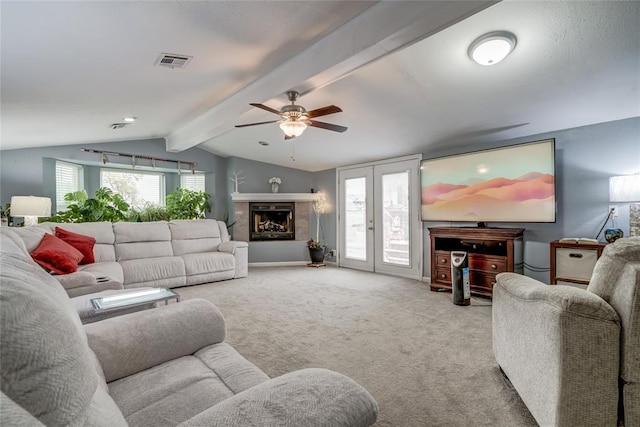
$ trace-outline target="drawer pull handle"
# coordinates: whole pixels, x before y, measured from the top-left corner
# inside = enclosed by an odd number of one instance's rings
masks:
[[[446,278],[446,274],[441,274],[441,278],[443,279]]]
[[[569,256],[571,258],[582,258],[583,256],[583,254],[579,253],[570,253]]]
[[[493,264],[491,265],[491,269],[496,270],[497,269],[497,265]]]
[[[444,259],[441,259],[441,263],[446,264],[447,263],[447,259],[446,258],[442,258]]]

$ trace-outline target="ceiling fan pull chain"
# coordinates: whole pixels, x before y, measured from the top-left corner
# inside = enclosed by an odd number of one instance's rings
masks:
[[[291,143],[291,160],[295,162],[295,141],[294,139]]]

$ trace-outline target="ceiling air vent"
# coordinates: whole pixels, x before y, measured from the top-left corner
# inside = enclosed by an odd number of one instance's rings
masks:
[[[157,66],[161,66],[171,68],[184,68],[192,58],[191,56],[176,54],[161,53],[155,64]]]
[[[119,129],[121,129],[129,125],[129,123],[114,123],[110,125],[110,128],[114,130]]]

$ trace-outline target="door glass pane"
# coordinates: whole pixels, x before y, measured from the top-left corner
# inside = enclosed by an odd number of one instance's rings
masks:
[[[382,202],[383,228],[382,232],[383,252],[383,262],[393,264],[407,266],[410,264],[409,194],[409,170],[398,173],[388,174],[382,175]]]
[[[366,181],[365,177],[345,179],[345,232],[346,236],[345,249],[345,257],[366,261],[367,235],[366,230]]]

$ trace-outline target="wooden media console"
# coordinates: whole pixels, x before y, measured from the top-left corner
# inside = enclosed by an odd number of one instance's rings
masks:
[[[496,275],[502,272],[510,272],[523,273],[523,237],[524,229],[500,228],[452,227],[430,227],[431,269],[431,282],[430,287],[433,292],[442,289],[451,290],[451,251],[461,251],[468,252],[471,293],[475,295],[492,296],[492,291]]]

